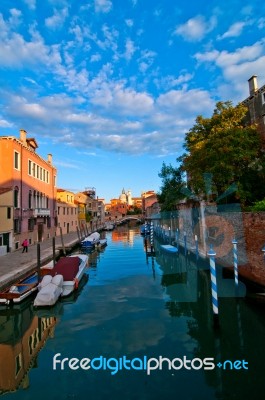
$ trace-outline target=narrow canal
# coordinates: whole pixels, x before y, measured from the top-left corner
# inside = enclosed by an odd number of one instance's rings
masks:
[[[213,328],[209,271],[197,267],[200,262],[183,254],[175,255],[164,253],[160,250],[159,243],[155,241],[156,257],[146,256],[143,238],[138,227],[121,227],[107,233],[108,245],[105,249],[90,254],[90,267],[76,294],[60,302],[48,311],[34,311],[32,301],[22,304],[20,309],[0,310],[0,391],[11,399],[94,399],[138,399],[142,400],[171,399],[249,399],[264,398],[265,320],[264,307],[251,303],[245,298],[219,297],[220,328]],[[70,367],[66,361],[62,370],[62,358],[75,358]],[[53,370],[53,360],[57,353],[56,364]],[[90,365],[81,359],[90,358]]]

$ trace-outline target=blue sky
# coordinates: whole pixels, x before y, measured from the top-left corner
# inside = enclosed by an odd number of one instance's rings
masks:
[[[54,163],[58,169],[58,186],[76,191],[92,186],[96,187],[97,195],[108,200],[119,195],[123,187],[132,190],[133,196],[140,196],[142,190],[159,190],[161,182],[158,176],[163,161],[176,165],[175,160],[182,152],[183,139],[187,131],[193,126],[196,116],[200,114],[206,117],[212,114],[216,102],[230,100],[235,104],[248,96],[248,79],[254,74],[258,76],[259,86],[265,85],[265,2],[258,0],[247,1],[185,0],[72,0],[1,0],[0,11],[0,135],[18,135],[20,127],[25,129],[30,137],[35,137],[39,145],[38,151],[45,159],[47,153],[52,153]]]

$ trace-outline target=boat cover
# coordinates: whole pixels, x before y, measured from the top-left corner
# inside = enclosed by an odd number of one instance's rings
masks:
[[[64,281],[72,281],[76,276],[79,270],[79,266],[81,262],[81,260],[78,256],[76,257],[66,257],[60,258],[53,269],[52,269],[50,274],[53,276],[60,274],[63,276]]]
[[[63,276],[59,274],[57,274],[57,275],[53,277],[49,275],[44,276],[42,281],[41,282],[38,287],[39,291],[34,301],[34,306],[51,306],[55,304],[61,294],[63,290],[62,288],[63,284]]]
[[[97,232],[95,232],[93,233],[87,237],[81,242],[84,244],[89,243],[93,243],[92,244],[98,241],[99,241],[100,237],[100,234]]]

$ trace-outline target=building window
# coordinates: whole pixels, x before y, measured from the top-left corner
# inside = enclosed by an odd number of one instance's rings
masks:
[[[31,175],[32,173],[32,161],[30,160],[28,160],[28,174]]]
[[[48,210],[49,206],[49,199],[50,198],[46,197],[46,207]]]
[[[261,95],[262,99],[262,104],[265,104],[265,93],[264,91]]]
[[[39,178],[39,170],[40,168],[37,164],[37,178]]]
[[[43,171],[43,181],[45,181],[46,175],[46,171],[44,169]]]
[[[11,219],[11,207],[7,207],[7,219]]]
[[[50,172],[46,171],[46,183],[49,183],[49,173]]]
[[[16,151],[14,151],[14,168],[18,170],[20,170],[20,153],[19,153]]]
[[[31,209],[32,207],[32,193],[30,189],[28,197],[28,208]]]
[[[34,218],[30,218],[29,220],[28,218],[28,229],[29,231],[33,231],[34,229]]]
[[[14,233],[20,233],[20,220],[18,219],[14,219]]]
[[[32,165],[32,174],[35,178],[36,172],[36,165],[34,162]]]
[[[15,187],[14,190],[14,206],[15,208],[19,208],[19,191],[18,187]]]

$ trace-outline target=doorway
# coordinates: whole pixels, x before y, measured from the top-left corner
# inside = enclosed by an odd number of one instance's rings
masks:
[[[42,242],[43,238],[43,223],[39,223],[38,226],[38,242]]]

